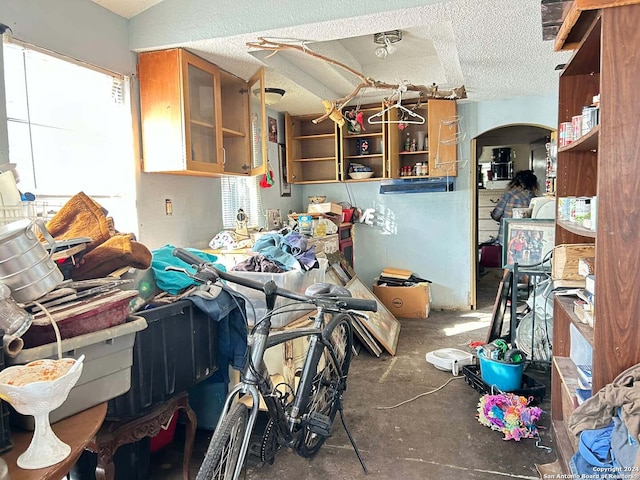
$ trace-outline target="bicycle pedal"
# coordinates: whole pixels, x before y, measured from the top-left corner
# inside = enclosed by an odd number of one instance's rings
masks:
[[[316,412],[312,412],[308,419],[308,427],[311,432],[328,438],[331,434],[332,423],[329,417]]]

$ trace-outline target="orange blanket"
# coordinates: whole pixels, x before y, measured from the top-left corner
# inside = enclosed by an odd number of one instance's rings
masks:
[[[148,248],[142,244],[132,239],[132,235],[115,235],[83,256],[77,268],[73,270],[72,276],[74,280],[84,280],[104,277],[115,271],[125,266],[134,267],[140,269],[146,269],[150,267],[152,255]]]
[[[80,192],[70,199],[54,216],[47,224],[46,227],[50,234],[57,240],[64,240],[82,237],[87,237],[91,238],[92,242],[86,246],[88,252],[110,238],[115,232],[110,226],[110,221],[106,218],[107,211],[92,199],[82,192]]]
[[[106,216],[108,211],[84,193],[80,192],[70,199],[55,215],[46,225],[47,229],[56,240],[72,239],[82,237],[88,237],[92,240],[87,246],[85,253],[71,275],[74,280],[84,280],[104,277],[125,266],[146,269],[150,267],[152,256],[148,248],[144,245],[135,241],[133,234],[120,234],[115,230],[112,218]]]

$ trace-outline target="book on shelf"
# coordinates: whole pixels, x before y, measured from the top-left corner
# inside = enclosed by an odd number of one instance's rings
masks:
[[[585,277],[585,284],[584,289],[590,294],[595,297],[595,275],[591,274]]]
[[[576,316],[577,316],[581,323],[587,324],[587,320],[585,316],[585,313],[589,307],[588,308],[588,303],[580,299],[576,299],[578,300],[574,300],[573,311]]]

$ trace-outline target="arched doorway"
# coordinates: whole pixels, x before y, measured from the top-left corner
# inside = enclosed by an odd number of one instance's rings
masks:
[[[471,172],[476,172],[476,180],[472,186],[474,202],[472,208],[472,272],[472,308],[476,309],[486,302],[493,302],[502,273],[501,263],[492,268],[479,265],[480,245],[488,243],[497,238],[499,224],[491,219],[489,215],[493,204],[503,193],[512,175],[519,170],[532,169],[538,178],[539,196],[545,193],[546,145],[554,129],[542,125],[522,124],[511,124],[494,128],[472,139],[471,152]],[[509,154],[509,160],[498,165],[492,164],[492,156],[505,153]]]

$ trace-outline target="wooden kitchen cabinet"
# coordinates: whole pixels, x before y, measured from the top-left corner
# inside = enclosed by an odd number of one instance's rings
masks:
[[[248,83],[182,48],[139,53],[138,65],[142,126],[143,158],[143,171],[204,176],[218,176],[223,174],[244,175],[256,175],[264,173],[266,166],[264,161],[266,148],[266,119],[263,100],[265,96],[259,96],[262,102],[258,109],[250,104]],[[261,156],[257,157],[252,142],[252,133],[261,137],[253,143],[260,145]],[[262,89],[261,71],[250,82]],[[252,108],[255,122],[251,121]]]
[[[383,110],[382,104],[371,107],[362,107],[359,111],[363,113],[364,129],[361,133],[351,133],[346,124],[339,129],[340,137],[340,176],[342,180],[355,182],[377,180],[388,177],[388,166],[386,150],[386,137],[387,125],[383,122],[387,115],[381,116],[381,123],[370,124],[367,119]],[[359,164],[370,168],[374,175],[367,179],[352,179],[349,175],[351,164]]]
[[[572,335],[580,335],[592,348],[593,394],[612,381],[624,370],[640,363],[640,330],[638,326],[640,271],[640,229],[635,227],[640,221],[640,211],[635,204],[640,192],[640,185],[637,181],[638,147],[636,128],[640,120],[640,91],[637,87],[640,70],[637,46],[640,42],[640,2],[610,2],[598,11],[593,9],[594,2],[575,1],[560,31],[556,48],[564,48],[567,41],[575,42],[576,50],[560,75],[558,123],[571,121],[572,116],[581,114],[583,106],[591,104],[593,95],[600,94],[600,124],[574,142],[558,149],[556,197],[581,196],[598,196],[597,227],[594,232],[560,220],[556,220],[555,245],[568,244],[595,243],[595,306],[593,327],[581,322],[573,311],[573,300],[556,296],[554,303],[553,347],[551,415],[553,431],[559,459],[568,474],[568,462],[576,451],[576,437],[567,429],[567,423],[576,404],[575,389],[578,384],[577,370],[572,355]],[[589,4],[591,10],[582,11],[580,6]]]
[[[287,163],[287,180],[291,184],[336,182],[340,180],[339,174],[338,137],[336,123],[329,119],[316,123],[312,122],[323,114],[317,114],[294,116],[285,113],[285,119]]]
[[[431,99],[416,108],[409,103],[402,104],[425,119],[425,124],[407,124],[404,129],[398,128],[398,123],[389,123],[387,136],[388,138],[389,174],[390,178],[407,178],[401,174],[403,168],[415,172],[414,167],[419,163],[423,171],[420,175],[412,174],[412,178],[429,177],[457,176],[457,145],[455,140],[457,136],[457,103],[452,100]],[[405,147],[406,140],[417,142],[420,131],[425,135],[425,147],[421,150],[418,145],[414,151]],[[400,109],[393,108],[388,111],[390,122],[399,122]],[[427,173],[423,172],[426,163]]]

